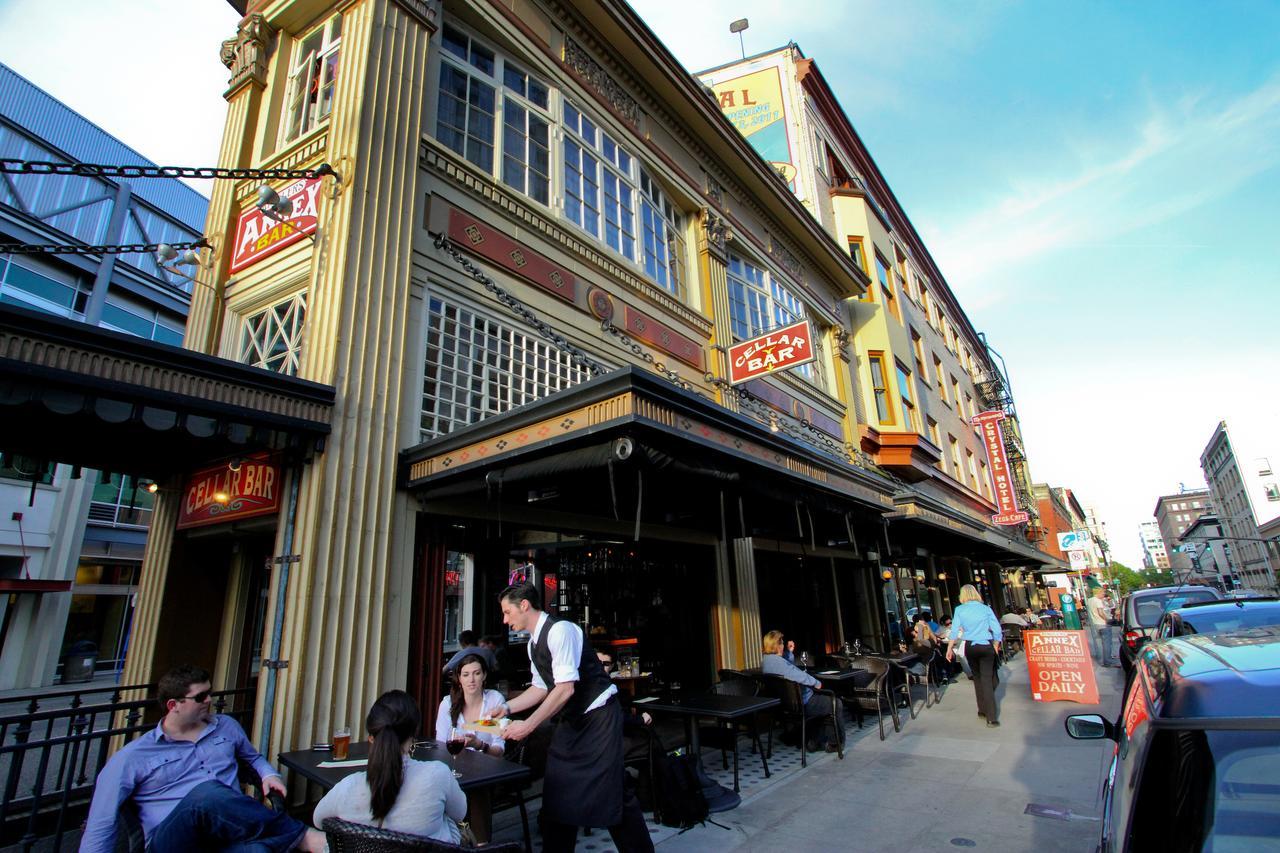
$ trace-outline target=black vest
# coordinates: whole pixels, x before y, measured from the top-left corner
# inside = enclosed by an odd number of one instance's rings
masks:
[[[594,651],[587,642],[584,635],[578,669],[578,679],[574,684],[574,693],[556,717],[571,720],[579,719],[586,713],[586,709],[606,690],[612,685],[612,681],[604,671]],[[548,613],[537,641],[532,648],[531,661],[549,690],[555,685],[549,640],[550,628],[560,620]],[[575,630],[582,630],[573,624]]]

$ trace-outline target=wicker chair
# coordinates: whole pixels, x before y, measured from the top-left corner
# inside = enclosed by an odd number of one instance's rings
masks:
[[[885,740],[884,719],[886,709],[892,721],[895,731],[900,731],[900,723],[887,688],[889,665],[886,661],[869,657],[856,658],[855,667],[865,670],[869,675],[865,682],[848,687],[845,692],[847,699],[861,710],[876,710],[878,717],[879,735],[881,740]]]
[[[807,726],[809,719],[803,700],[802,685],[778,675],[762,673],[759,677],[761,688],[761,694],[780,699],[779,714],[781,718],[798,722],[800,726],[800,746],[802,766],[807,766]],[[838,757],[843,759],[842,728],[843,722],[837,713],[837,705],[835,693],[828,689],[809,688],[816,694],[831,697],[832,711],[830,719],[836,738]]]
[[[425,850],[434,853],[447,853],[474,849],[415,835],[353,823],[335,818],[327,818],[321,828],[325,832],[331,853],[420,853]],[[523,848],[517,843],[488,844],[482,849],[496,853],[519,853]]]
[[[127,799],[120,807],[117,814],[115,853],[144,853],[147,845],[138,809],[133,799]],[[238,762],[238,781],[253,791],[252,796],[261,801],[263,798],[261,780],[251,766],[244,762]],[[269,806],[276,811],[285,811],[285,798],[273,791],[266,799]]]

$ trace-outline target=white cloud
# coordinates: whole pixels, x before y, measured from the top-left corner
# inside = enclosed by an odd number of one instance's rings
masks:
[[[1280,75],[1226,104],[1197,92],[1166,106],[1153,105],[1147,118],[1131,127],[1125,141],[1114,143],[1082,137],[1063,144],[1076,162],[1008,179],[1005,193],[977,201],[978,209],[957,221],[933,221],[928,229],[931,249],[951,283],[972,311],[1006,296],[989,285],[996,274],[1009,272],[1060,250],[1113,243],[1125,234],[1166,221],[1231,193],[1251,178],[1280,165]],[[1045,170],[1058,175],[1045,178]]]

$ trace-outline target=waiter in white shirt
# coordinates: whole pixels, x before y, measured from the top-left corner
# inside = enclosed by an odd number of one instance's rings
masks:
[[[527,720],[511,722],[503,734],[507,741],[522,740],[549,718],[556,723],[548,754],[544,783],[542,818],[543,850],[552,853],[574,850],[578,827],[605,827],[620,853],[639,853],[654,850],[637,798],[623,786],[623,720],[615,686],[585,642],[581,627],[543,612],[540,593],[532,583],[523,583],[507,587],[499,596],[505,622],[512,630],[530,632],[528,650],[532,668],[532,687],[491,713],[494,717],[536,708]]]

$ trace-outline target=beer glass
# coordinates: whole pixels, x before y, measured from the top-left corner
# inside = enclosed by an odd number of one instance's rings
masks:
[[[336,761],[344,761],[348,759],[351,736],[351,730],[347,727],[343,727],[335,730],[333,736],[333,759]]]

